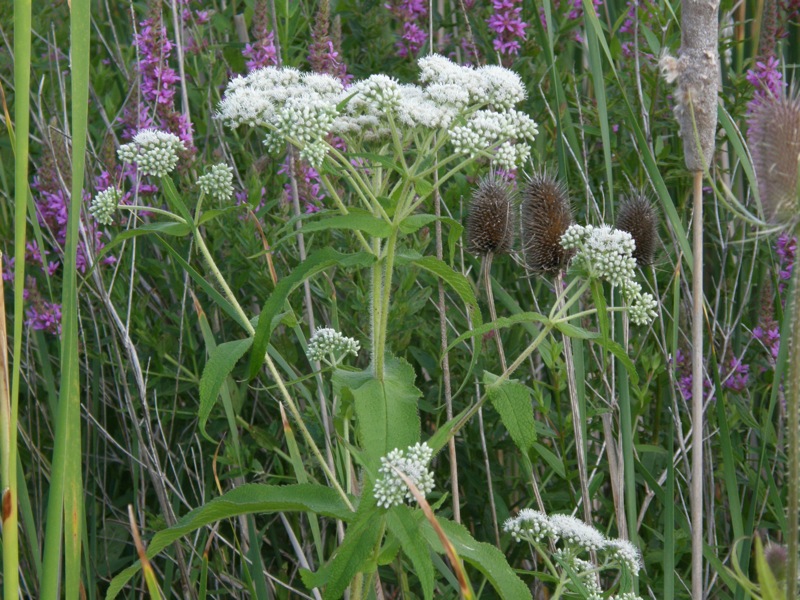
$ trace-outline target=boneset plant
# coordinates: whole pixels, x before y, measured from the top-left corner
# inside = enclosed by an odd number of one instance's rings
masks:
[[[490,399],[526,460],[536,433],[529,387],[509,378],[552,332],[593,340],[619,357],[625,353],[609,338],[602,281],[620,289],[626,305],[609,309],[627,313],[634,325],[648,324],[655,315],[656,300],[635,281],[636,244],[630,234],[604,226],[574,226],[564,190],[545,177],[537,189],[529,187],[522,207],[523,249],[529,269],[558,275],[571,259],[567,284],[558,286],[549,316],[526,312],[517,319],[543,324],[539,334],[499,376],[484,371],[485,393],[464,413],[445,424],[423,445],[418,403],[420,396],[412,366],[390,353],[388,327],[395,269],[410,267],[424,270],[443,280],[465,304],[474,330],[453,341],[450,347],[511,323],[492,314],[492,323],[484,324],[468,279],[443,261],[412,250],[403,243],[426,225],[442,219],[459,235],[460,224],[422,211],[457,174],[485,167],[515,169],[527,162],[538,127],[530,117],[514,108],[527,94],[518,75],[501,67],[467,68],[436,55],[420,58],[420,85],[402,84],[384,74],[375,75],[346,87],[335,77],[269,66],[230,81],[216,115],[228,126],[254,129],[264,137],[265,150],[276,155],[290,147],[316,171],[335,208],[303,219],[302,233],[344,230],[359,250],[348,254],[329,247],[316,251],[279,281],[253,320],[221,272],[202,231],[224,212],[233,192],[231,167],[214,164],[196,181],[199,194],[193,208],[170,177],[186,146],[176,135],[156,130],[141,130],[118,153],[123,161],[135,165],[141,175],[159,178],[167,208],[119,204],[123,191],[112,188],[96,195],[89,210],[100,223],[112,223],[117,212],[149,213],[151,220],[118,235],[105,251],[136,235],[189,236],[211,280],[180,258],[189,275],[243,330],[246,337],[225,342],[212,348],[200,384],[200,430],[205,434],[205,422],[236,363],[249,351],[249,376],[256,377],[264,365],[292,419],[283,423],[299,484],[281,486],[244,484],[186,515],[178,524],[155,535],[147,552],[150,557],[185,533],[222,517],[252,512],[304,511],[311,516],[321,563],[302,572],[305,585],[335,599],[350,590],[350,598],[361,599],[381,582],[375,566],[399,547],[414,567],[425,598],[433,598],[434,572],[430,551],[447,554],[464,597],[473,595],[458,555],[482,572],[503,598],[523,598],[531,595],[497,548],[476,541],[459,525],[438,517],[423,503],[424,514],[402,505],[405,500],[421,499],[435,487],[428,465],[434,455]],[[290,293],[310,277],[332,266],[369,270],[369,366],[361,371],[347,365],[348,356],[358,354],[362,342],[330,327],[312,332],[305,355],[330,371],[331,396],[320,405],[336,422],[335,447],[321,448],[280,368],[283,359],[270,341],[283,316]],[[489,256],[512,249],[514,208],[505,185],[493,174],[480,185],[468,227],[470,249]],[[319,517],[337,519],[339,545],[330,558],[323,556]],[[313,483],[293,439],[296,426],[325,483]],[[137,569],[136,565],[115,578],[108,596],[113,597]],[[601,332],[590,332],[572,323],[595,315]],[[590,288],[595,308],[572,311]],[[235,429],[234,408],[221,394],[229,424]],[[208,197],[214,200],[214,208],[203,210]],[[479,346],[471,358],[470,371],[475,367]]]

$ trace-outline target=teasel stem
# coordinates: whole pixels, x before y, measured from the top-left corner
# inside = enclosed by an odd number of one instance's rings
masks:
[[[496,544],[500,549],[500,541],[499,526],[493,492],[492,476],[486,440],[482,409],[480,407],[478,414],[480,437],[486,472],[488,493]],[[493,253],[489,252],[482,259],[482,267],[491,321],[496,321],[497,317],[491,282],[491,267],[493,259]],[[506,359],[502,342],[498,330],[495,330],[495,338],[502,369],[505,373],[507,367]],[[479,388],[476,380],[477,397],[480,397]]]
[[[564,346],[564,355],[570,404],[573,415],[573,426],[576,443],[576,449],[580,488],[583,507],[584,520],[588,525],[592,525],[592,518],[588,482],[588,472],[586,464],[586,441],[584,437],[582,425],[584,416],[581,412],[577,391],[577,383],[575,378],[574,359],[572,349],[571,338],[567,335],[562,333],[562,339]],[[555,278],[555,283],[557,292],[563,288],[563,271],[559,271]],[[564,295],[559,295],[559,309],[563,311],[565,299]]]
[[[447,351],[448,344],[444,286],[442,280],[438,278],[438,299],[437,306],[439,314],[441,350],[443,355],[442,362],[442,373],[444,390],[446,414],[448,421],[454,419],[449,359]],[[453,500],[453,518],[455,522],[461,523],[460,506],[460,496],[458,484],[458,478],[457,459],[454,435],[448,439],[448,449],[450,462],[451,484],[451,493]],[[441,219],[441,199],[439,191],[438,171],[434,171],[434,189],[433,193],[435,221],[435,234],[436,256],[437,260],[443,260],[443,237]]]
[[[702,183],[703,171],[695,171],[693,186],[693,257],[692,290],[692,458],[691,494],[690,498],[692,543],[692,596],[694,600],[702,600],[703,596],[703,431],[704,427],[703,406],[703,229]]]

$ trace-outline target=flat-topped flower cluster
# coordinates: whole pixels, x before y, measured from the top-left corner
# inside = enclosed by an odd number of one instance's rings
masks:
[[[427,468],[433,456],[433,450],[425,443],[418,443],[404,450],[395,449],[381,459],[381,466],[379,470],[379,477],[375,483],[374,496],[378,501],[378,507],[389,508],[403,504],[405,500],[410,502],[414,500],[414,496],[398,473],[403,473],[414,484],[424,497],[434,489],[434,480],[433,473]]]
[[[266,67],[229,82],[217,114],[227,126],[234,127],[241,125],[267,128],[267,149],[278,151],[286,141],[300,148],[300,156],[316,168],[320,166],[330,148],[328,137],[332,134],[357,147],[362,141],[385,141],[394,136],[407,146],[419,128],[439,132],[449,138],[456,153],[493,159],[499,166],[511,169],[523,163],[529,156],[529,144],[538,132],[534,120],[513,107],[526,98],[525,88],[518,74],[499,66],[470,67],[458,65],[437,54],[419,59],[420,84],[402,84],[390,76],[378,73],[346,87],[336,78],[325,74],[303,73],[291,67]]]
[[[544,552],[548,542],[558,546],[552,555],[556,563],[567,564],[579,577],[582,583],[590,593],[591,598],[602,598],[602,591],[597,583],[596,572],[606,568],[617,568],[632,576],[638,575],[642,565],[641,557],[637,548],[629,541],[620,539],[610,539],[594,527],[573,516],[560,514],[548,515],[533,509],[522,509],[516,517],[507,519],[502,528],[518,542],[525,540],[533,544]],[[606,559],[598,566],[580,557],[581,554],[595,552],[599,559]],[[616,597],[634,600],[638,596],[627,593]]]

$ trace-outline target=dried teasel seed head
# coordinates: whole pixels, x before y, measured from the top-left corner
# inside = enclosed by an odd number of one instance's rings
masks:
[[[754,109],[750,116],[749,123],[748,139],[758,182],[759,194],[766,219],[774,223],[787,223],[797,212],[798,161],[800,160],[800,91],[796,89],[786,94],[765,98]]]
[[[624,198],[619,208],[615,228],[629,233],[634,239],[636,247],[632,255],[639,267],[652,264],[657,244],[657,215],[654,207],[642,192],[635,192]]]
[[[561,245],[561,237],[573,222],[569,196],[565,185],[542,169],[531,176],[522,191],[521,220],[521,237],[527,268],[534,273],[555,273],[565,267],[572,253]]]
[[[469,208],[466,231],[467,249],[472,253],[479,255],[508,253],[513,245],[515,232],[512,188],[510,184],[500,176],[495,173],[491,173],[481,179],[473,193]]]

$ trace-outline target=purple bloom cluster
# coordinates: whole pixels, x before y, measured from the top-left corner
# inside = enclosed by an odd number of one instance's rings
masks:
[[[796,252],[797,238],[784,232],[778,237],[775,247],[775,251],[778,258],[779,293],[783,293],[787,281],[791,279]]]
[[[517,55],[521,47],[519,40],[524,40],[526,36],[525,29],[530,25],[521,19],[521,11],[520,0],[492,0],[493,13],[487,20],[490,29],[495,32],[496,36],[493,42],[494,49],[501,55]]]
[[[179,4],[183,5],[184,7],[181,13],[181,18],[184,26],[183,43],[183,49],[186,54],[198,54],[209,47],[209,41],[201,36],[197,35],[199,27],[209,24],[210,14],[208,10],[201,10],[189,8],[191,0],[179,0]]]
[[[325,0],[321,5],[315,17],[315,23],[311,33],[312,42],[309,48],[309,61],[313,72],[327,74],[337,78],[347,87],[353,76],[347,73],[347,66],[340,58],[339,50],[329,34],[330,22],[329,4]]]
[[[395,44],[397,55],[403,58],[415,57],[427,40],[427,35],[420,23],[424,24],[424,20],[428,13],[426,0],[395,0],[384,5],[403,25],[403,35]]]
[[[785,87],[785,83],[782,79],[782,75],[778,69],[779,63],[777,59],[773,55],[761,60],[757,61],[754,69],[747,70],[746,79],[754,88],[754,95],[748,104],[748,114],[752,113],[754,109],[762,103],[765,98],[779,96]]]
[[[749,382],[750,365],[744,363],[741,358],[732,356],[726,363],[719,365],[719,374],[721,382],[723,388],[738,393],[745,391]],[[678,384],[678,388],[683,398],[687,400],[692,397],[693,376],[691,370],[691,358],[678,349],[675,358]],[[704,400],[708,400],[713,392],[713,384],[709,376],[705,376],[703,383],[703,390]]]
[[[752,332],[754,338],[762,342],[770,354],[772,361],[776,360],[780,349],[780,332],[778,324],[776,322],[772,321],[765,326],[760,325],[754,328]]]
[[[639,30],[645,27],[653,28],[659,11],[653,4],[651,0],[628,0],[627,5],[626,17],[618,31],[619,34],[635,34],[637,21],[639,25]],[[628,57],[633,56],[634,50],[634,41],[624,41],[622,45],[623,54]],[[648,54],[646,56],[650,58],[656,58],[652,55]]]
[[[304,161],[295,160],[295,176],[297,184],[298,201],[307,214],[318,212],[322,207],[322,202],[326,196],[322,191],[321,183],[319,173]],[[290,159],[288,153],[277,173],[289,176],[290,172]],[[285,197],[289,202],[293,201],[292,190],[292,185],[288,182],[284,186],[284,191]]]
[[[157,15],[140,22],[140,31],[133,38],[138,50],[138,70],[141,101],[135,100],[133,105],[126,107],[121,120],[124,126],[122,138],[129,141],[139,130],[153,127],[173,133],[181,139],[190,152],[194,152],[192,125],[187,116],[174,109],[175,85],[179,80],[178,74],[167,64],[174,45],[168,38],[166,29],[163,25],[160,16]]]

